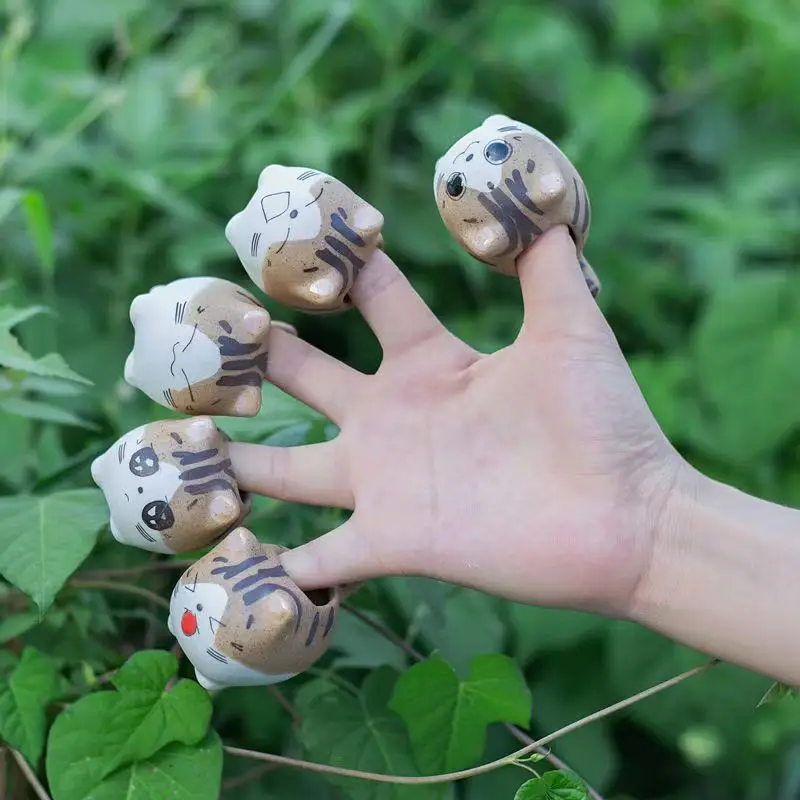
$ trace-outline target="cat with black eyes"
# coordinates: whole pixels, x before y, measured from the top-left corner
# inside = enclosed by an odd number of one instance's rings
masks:
[[[110,531],[118,542],[157,553],[185,553],[210,545],[245,518],[250,509],[250,498],[246,493],[240,492],[228,453],[228,439],[209,416],[185,419],[157,421],[138,427],[124,435],[91,464],[92,479],[103,492],[110,514]]]
[[[162,406],[192,415],[208,414],[245,417],[256,415],[261,407],[262,385],[266,377],[270,333],[272,321],[269,313],[255,297],[232,282],[210,277],[192,277],[153,287],[148,293],[137,296],[131,303],[130,317],[134,330],[134,345],[124,367],[125,380]]]
[[[169,629],[194,667],[197,681],[209,691],[231,686],[266,685],[286,681],[307,669],[325,653],[331,643],[344,590],[337,588],[303,592],[285,572],[280,559],[284,547],[259,542],[249,530],[239,526],[210,551],[185,571],[173,589],[168,620]]]
[[[600,293],[601,285],[598,277],[583,255],[583,250],[590,227],[591,209],[586,188],[576,169],[559,148],[545,135],[528,125],[499,114],[489,117],[479,126],[462,137],[436,162],[433,187],[438,210],[447,229],[467,251],[482,263],[503,274],[516,275],[516,258],[546,230],[561,223],[567,225],[575,243],[584,277],[593,297]]]
[[[382,247],[383,215],[335,178],[317,170],[273,164],[263,168],[258,180],[257,189],[245,207],[231,218],[225,229],[226,236],[252,281],[270,297],[290,307],[316,313],[332,313],[351,307],[350,291],[358,275],[376,248]]]

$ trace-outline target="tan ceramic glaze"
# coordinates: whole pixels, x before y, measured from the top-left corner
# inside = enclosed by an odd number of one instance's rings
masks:
[[[260,173],[257,190],[243,210],[236,214],[226,226],[225,234],[253,282],[273,299],[287,306],[309,312],[330,313],[351,307],[350,291],[359,272],[377,247],[382,247],[383,216],[341,182],[327,174],[308,168],[269,165]]]
[[[601,287],[598,277],[583,256],[583,250],[590,227],[591,209],[585,186],[578,172],[559,148],[548,138],[533,128],[503,115],[493,115],[456,142],[435,164],[434,192],[438,210],[448,230],[470,254],[496,271],[516,276],[516,258],[545,231],[558,224],[567,224],[575,241],[585,279],[593,295],[597,296]]]
[[[94,481],[103,491],[110,513],[110,529],[116,541],[146,550],[163,553],[185,553],[210,545],[243,520],[249,510],[250,498],[240,491],[228,454],[228,439],[208,416],[185,419],[156,421],[131,430],[92,463],[91,472]]]
[[[239,527],[226,536],[216,547],[185,571],[174,588],[170,603],[169,628],[193,666],[199,683],[210,690],[233,686],[274,684],[287,680],[304,671],[323,655],[331,643],[341,600],[341,590],[317,590],[306,595],[287,575],[281,564],[280,555],[286,548],[276,545],[260,543],[248,529]]]
[[[131,304],[130,317],[135,333],[133,348],[125,363],[125,380],[163,406],[191,415],[207,414],[246,417],[256,415],[260,409],[262,385],[266,375],[271,317],[253,295],[231,282],[211,277],[193,277],[174,281],[166,285],[153,287],[147,294],[137,296]]]

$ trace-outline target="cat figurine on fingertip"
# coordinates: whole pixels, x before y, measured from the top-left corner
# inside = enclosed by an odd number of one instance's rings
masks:
[[[454,237],[472,256],[493,269],[506,275],[516,275],[516,258],[550,227],[566,224],[576,245],[580,265],[591,294],[596,297],[601,289],[600,280],[582,254],[590,227],[591,209],[585,185],[578,172],[563,152],[546,136],[532,127],[501,114],[486,117],[482,124],[462,137],[436,162],[433,186],[437,208],[446,227]]]
[[[91,476],[102,491],[109,509],[111,533],[118,542],[153,552],[169,554],[190,552],[212,544],[244,519],[249,512],[251,497],[240,490],[228,453],[228,437],[218,429],[211,417],[194,417],[183,419],[155,421],[138,427],[121,437],[91,464]]]
[[[238,527],[182,574],[171,594],[168,627],[194,668],[197,681],[210,692],[234,686],[270,685],[288,680],[307,669],[323,655],[331,643],[343,592],[339,587],[304,592],[288,576],[281,563],[282,546],[261,543],[247,528]]]
[[[261,407],[262,385],[266,378],[270,334],[272,327],[292,327],[272,321],[269,313],[255,297],[232,282],[212,277],[190,277],[157,286],[134,298],[130,307],[130,319],[134,329],[134,344],[124,366],[124,380],[162,406],[190,415],[209,414],[224,416],[250,417],[256,415]]]
[[[255,192],[245,207],[231,218],[225,229],[225,235],[252,281],[271,298],[287,306],[307,312],[330,313],[345,310],[352,305],[350,292],[359,273],[376,248],[382,247],[383,215],[337,179],[318,170],[272,164],[261,170]]]

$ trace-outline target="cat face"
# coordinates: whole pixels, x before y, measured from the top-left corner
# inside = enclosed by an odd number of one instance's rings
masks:
[[[225,229],[226,236],[253,282],[274,299],[288,306],[311,312],[329,312],[341,310],[350,305],[349,293],[359,272],[376,247],[380,246],[383,216],[339,181],[327,174],[306,168],[269,165],[260,172],[257,190],[243,210],[232,217]]]
[[[331,641],[341,597],[340,589],[304,593],[287,575],[280,562],[281,546],[261,544],[249,530],[240,527],[234,530],[183,574],[174,588],[170,602],[169,628],[195,669],[198,682],[210,690],[228,686],[265,685],[285,681],[308,668],[326,651]]]
[[[254,416],[261,408],[261,386],[266,376],[270,315],[252,295],[230,282],[215,278],[197,277],[176,280],[166,285],[153,287],[147,294],[137,296],[131,304],[130,317],[135,333],[134,346],[125,363],[125,380],[161,405],[188,414],[210,414],[232,416]]]
[[[211,544],[245,516],[249,509],[249,500],[240,493],[228,454],[226,440],[209,417],[154,422],[137,428],[124,435],[92,463],[91,472],[94,481],[103,491],[110,513],[110,529],[116,541],[153,552],[168,553],[188,552]]]
[[[296,673],[267,675],[250,668],[223,654],[214,647],[218,632],[225,633],[226,624],[222,621],[228,600],[228,596],[224,588],[218,584],[206,582],[200,583],[195,579],[190,583],[177,583],[171,599],[168,626],[170,631],[178,640],[184,653],[194,667],[197,681],[210,692],[229,686],[265,685],[282,682],[294,677]]]
[[[582,256],[582,250],[590,225],[590,205],[584,184],[574,167],[559,148],[548,138],[533,128],[503,115],[493,115],[456,142],[435,164],[434,191],[438,210],[448,230],[471,255],[499,272],[516,275],[516,258],[545,231],[557,224],[566,224],[575,240],[585,277],[593,293],[599,292],[600,284],[594,272]]]

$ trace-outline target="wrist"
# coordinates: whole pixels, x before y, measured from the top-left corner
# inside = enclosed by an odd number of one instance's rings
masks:
[[[627,618],[693,648],[788,683],[800,683],[800,580],[800,512],[762,500],[709,478],[686,464],[671,490],[655,527],[649,561],[628,608]]]

